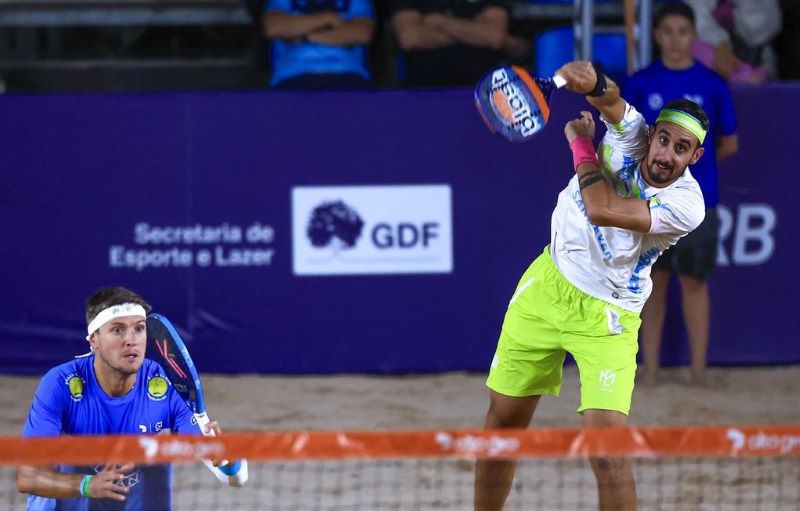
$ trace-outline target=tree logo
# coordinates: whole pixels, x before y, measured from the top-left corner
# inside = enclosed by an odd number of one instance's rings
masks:
[[[335,242],[341,249],[352,249],[360,237],[364,226],[364,222],[355,210],[339,199],[338,201],[326,202],[314,208],[306,230],[309,239],[314,247],[323,248]]]

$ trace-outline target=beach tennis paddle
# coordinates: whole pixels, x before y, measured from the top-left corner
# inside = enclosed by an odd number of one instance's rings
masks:
[[[146,318],[147,328],[148,357],[160,363],[166,372],[173,386],[193,412],[194,419],[203,431],[205,427],[210,421],[206,412],[204,396],[199,376],[188,350],[173,324],[164,316],[153,313]]]
[[[491,131],[512,142],[519,142],[528,140],[541,131],[549,120],[551,95],[555,89],[565,86],[566,82],[561,76],[547,77],[535,77],[522,67],[516,66],[507,66],[494,69],[485,75],[476,86],[474,93],[475,104],[482,118]]]
[[[202,433],[207,436],[215,436],[214,430],[206,433],[205,427],[210,421],[206,411],[204,396],[202,387],[198,373],[187,348],[174,325],[164,316],[153,313],[146,318],[147,328],[148,357],[160,363],[166,372],[173,386],[192,411],[194,419],[200,428]],[[237,461],[230,465],[227,459],[221,461],[221,465],[227,465],[232,468],[222,471],[215,470],[210,460],[203,461],[221,482],[226,482],[227,475],[236,475],[235,485],[243,485],[247,478],[247,468],[245,460]]]

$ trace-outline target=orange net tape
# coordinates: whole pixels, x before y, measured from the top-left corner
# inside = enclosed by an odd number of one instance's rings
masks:
[[[213,458],[271,461],[286,460],[438,458],[515,458],[538,457],[630,456],[635,457],[666,456],[718,457],[759,456],[800,456],[800,426],[725,427],[651,428],[484,430],[451,430],[363,432],[357,431],[325,432],[231,433],[216,437],[200,437],[172,435],[35,438],[0,437],[0,465],[79,464],[113,462],[158,463],[192,461]]]

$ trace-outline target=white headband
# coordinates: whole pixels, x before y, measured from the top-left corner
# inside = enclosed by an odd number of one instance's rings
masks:
[[[135,303],[126,303],[115,305],[105,309],[98,313],[88,326],[86,339],[88,341],[92,333],[108,322],[118,317],[133,316],[140,316],[146,319],[146,312],[143,306]]]

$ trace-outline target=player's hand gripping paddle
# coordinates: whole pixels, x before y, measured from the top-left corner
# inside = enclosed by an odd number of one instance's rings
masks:
[[[553,91],[565,85],[567,80],[557,75],[551,78],[533,76],[519,66],[508,66],[495,69],[486,74],[477,84],[474,94],[476,106],[483,119],[491,131],[512,142],[518,142],[530,139],[546,125],[550,114],[550,99]]]
[[[188,350],[173,324],[164,316],[154,313],[147,316],[147,349],[151,358],[159,362],[166,372],[173,386],[192,411],[195,419],[203,434],[209,436],[215,436],[215,432],[210,429],[207,433],[205,427],[210,421],[206,411],[203,391],[198,372],[192,360]],[[231,464],[226,460],[222,460],[220,470],[212,470],[219,480],[224,483],[228,476],[235,476],[227,483],[237,486],[243,485],[248,478],[246,460],[237,461]],[[211,462],[203,460],[205,464],[212,468]],[[225,465],[230,466],[229,470],[223,470]]]

